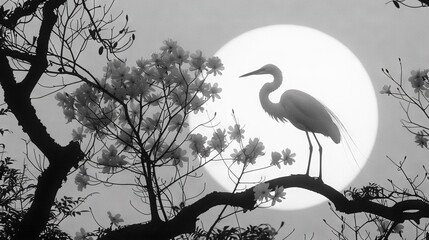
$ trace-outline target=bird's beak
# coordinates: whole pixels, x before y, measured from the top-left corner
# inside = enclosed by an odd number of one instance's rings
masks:
[[[240,76],[240,79],[242,77],[246,77],[252,75],[256,75],[261,73],[262,69],[258,69],[258,70],[253,71],[246,74]]]

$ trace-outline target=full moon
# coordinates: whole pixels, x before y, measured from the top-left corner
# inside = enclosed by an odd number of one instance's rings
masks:
[[[243,142],[245,146],[250,139],[258,138],[265,146],[264,155],[258,158],[254,165],[249,165],[237,189],[243,190],[263,181],[294,174],[305,174],[308,162],[309,148],[305,132],[297,129],[289,122],[276,122],[263,110],[259,101],[259,91],[263,84],[272,81],[272,75],[259,75],[241,78],[239,76],[257,69],[268,63],[276,64],[283,72],[283,85],[269,96],[272,102],[278,102],[282,93],[288,89],[298,89],[312,95],[335,113],[348,132],[342,132],[342,142],[336,145],[330,138],[317,134],[323,149],[323,181],[338,190],[342,190],[350,184],[364,166],[372,150],[377,132],[378,112],[375,94],[370,78],[356,56],[343,44],[325,33],[306,27],[291,25],[275,25],[256,29],[245,33],[233,39],[223,46],[215,55],[221,59],[225,69],[220,77],[206,79],[212,83],[217,82],[222,91],[220,100],[209,102],[205,108],[210,117],[216,115],[211,124],[213,128],[198,128],[198,132],[210,138],[216,128],[227,129],[237,122],[245,129]],[[234,148],[240,150],[238,142],[233,142],[221,156],[226,161],[215,161],[206,165],[207,172],[227,191],[232,191],[235,185],[227,168],[239,175],[243,165],[232,164],[231,155]],[[285,199],[277,204],[272,208],[286,210],[307,208],[327,201],[324,197],[312,192],[300,189],[287,189]],[[272,152],[280,152],[288,148],[296,154],[293,165],[270,166]],[[310,176],[319,177],[319,155],[317,143],[312,139],[314,148],[311,165]],[[190,120],[191,129],[203,120],[194,118]],[[269,202],[262,206],[270,206]]]

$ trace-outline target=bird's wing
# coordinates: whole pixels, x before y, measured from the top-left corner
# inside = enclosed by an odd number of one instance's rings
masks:
[[[314,132],[321,133],[325,135],[329,135],[330,129],[333,123],[332,119],[329,113],[326,109],[324,105],[320,103],[317,99],[306,93],[295,89],[292,89],[287,91],[282,95],[280,103],[282,104],[285,110],[287,117],[291,122],[293,124],[301,130]]]

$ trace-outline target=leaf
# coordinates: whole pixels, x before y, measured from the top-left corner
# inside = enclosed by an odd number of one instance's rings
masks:
[[[102,45],[98,50],[99,55],[102,55],[103,53],[103,51],[104,49]]]
[[[116,42],[114,42],[112,47],[115,48],[117,47],[118,43]]]
[[[128,15],[125,16],[127,23],[128,21]]]
[[[135,40],[135,34],[132,34],[132,40]]]
[[[400,7],[399,3],[395,0],[393,0],[394,5],[399,9]]]

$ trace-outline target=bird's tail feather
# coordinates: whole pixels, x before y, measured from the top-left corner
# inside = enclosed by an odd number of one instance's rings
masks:
[[[354,161],[359,168],[360,168],[359,164],[354,153],[353,149],[357,151],[361,156],[365,157],[363,153],[361,152],[353,139],[347,129],[334,112],[329,109],[329,108],[325,106],[325,108],[331,116],[332,117],[335,124],[337,125],[340,137],[338,138],[340,139],[344,142]],[[335,139],[331,137],[334,140],[337,144],[336,139]]]

